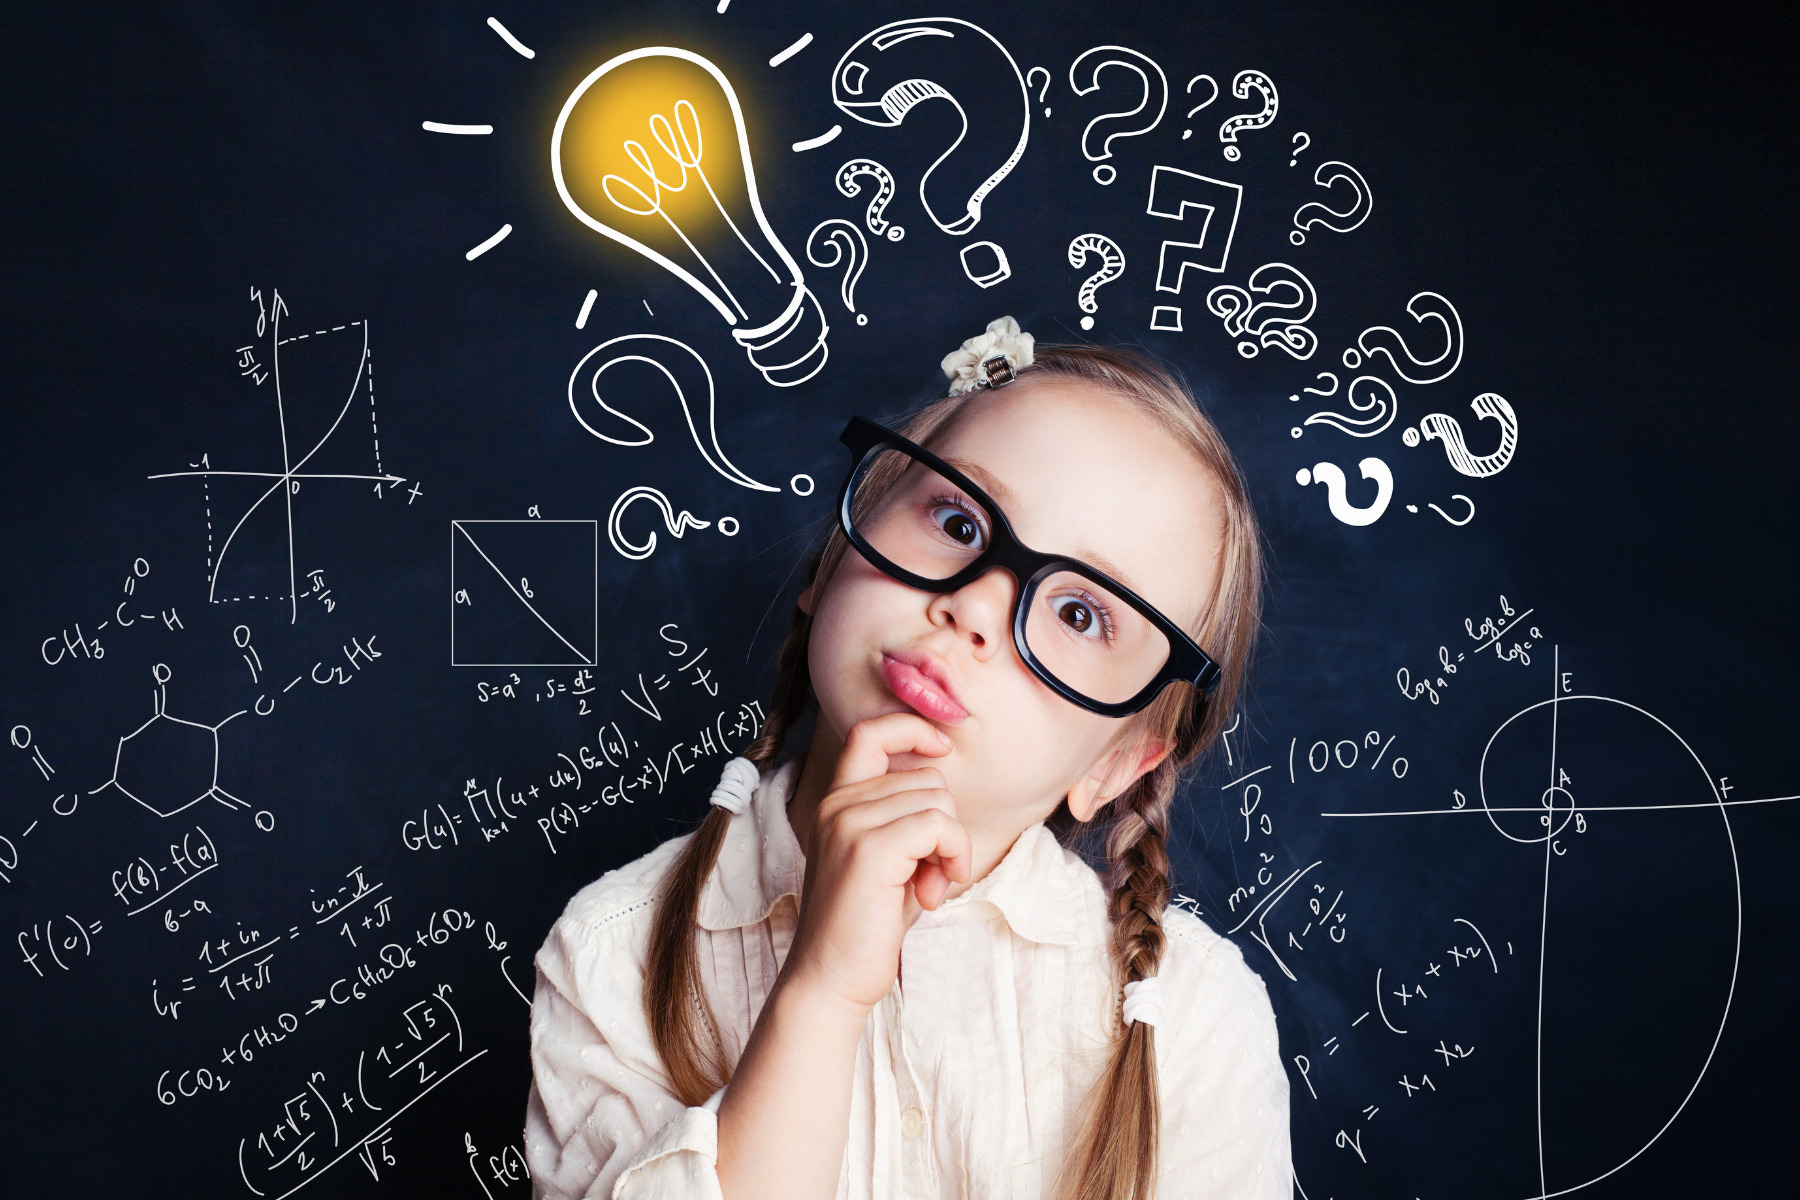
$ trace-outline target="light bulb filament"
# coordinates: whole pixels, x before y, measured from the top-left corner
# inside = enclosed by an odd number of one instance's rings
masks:
[[[654,113],[647,119],[652,139],[680,170],[679,181],[662,180],[646,148],[633,138],[622,143],[626,154],[648,179],[652,194],[621,176],[609,174],[602,178],[602,191],[617,208],[637,216],[659,215],[704,268],[742,318],[749,315],[715,269],[663,207],[663,192],[681,192],[687,187],[690,168],[697,175],[718,212],[737,239],[778,284],[782,279],[744,235],[720,200],[703,168],[704,140],[697,114],[692,103],[684,99],[675,102],[673,127],[664,113]],[[636,197],[644,207],[634,207],[614,192],[615,184],[625,194]]]
[[[746,238],[714,191],[702,165],[704,142],[697,114],[692,104],[683,99],[675,103],[675,130],[686,156],[677,154],[664,135],[670,126],[660,113],[651,118],[652,134],[663,148],[685,166],[693,168],[713,201],[715,208],[740,242],[777,283],[781,282],[781,277],[762,256],[751,239]]]

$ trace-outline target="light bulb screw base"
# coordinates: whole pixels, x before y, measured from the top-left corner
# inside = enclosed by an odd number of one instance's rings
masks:
[[[826,340],[829,330],[822,307],[809,288],[799,284],[788,307],[777,320],[767,325],[748,330],[733,329],[733,338],[745,348],[751,362],[773,387],[790,387],[805,382],[822,370],[828,358]]]

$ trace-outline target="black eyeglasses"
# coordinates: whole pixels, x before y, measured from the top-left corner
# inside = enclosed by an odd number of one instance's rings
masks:
[[[967,477],[924,448],[864,418],[855,417],[840,436],[853,460],[839,499],[839,519],[846,536],[864,558],[887,575],[914,588],[935,593],[956,591],[996,566],[1008,570],[1019,584],[1011,620],[1014,645],[1029,668],[1060,696],[1095,713],[1119,718],[1142,710],[1171,682],[1186,682],[1207,693],[1216,685],[1221,669],[1181,628],[1124,585],[1080,560],[1035,551],[1018,540],[1000,507]]]

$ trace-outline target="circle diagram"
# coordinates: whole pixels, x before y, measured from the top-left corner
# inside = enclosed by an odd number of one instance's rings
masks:
[[[1493,829],[1512,842],[1541,848],[1543,878],[1536,1023],[1537,1170],[1526,1194],[1540,1199],[1565,1195],[1597,1183],[1631,1164],[1666,1132],[1698,1090],[1723,1034],[1737,978],[1742,929],[1741,882],[1728,808],[1717,781],[1685,739],[1657,716],[1627,702],[1600,695],[1562,695],[1521,709],[1496,728],[1481,755],[1480,802]]]

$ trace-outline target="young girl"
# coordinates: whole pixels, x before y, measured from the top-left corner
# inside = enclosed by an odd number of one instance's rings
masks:
[[[1261,555],[1253,513],[1231,454],[1178,379],[1141,354],[1087,345],[1040,346],[1004,317],[943,362],[952,390],[892,430],[858,418],[843,434],[853,460],[838,515],[792,618],[765,731],[724,773],[703,824],[578,892],[538,953],[526,1143],[535,1196],[1067,1200],[1291,1196],[1287,1086],[1267,992],[1234,945],[1170,901],[1166,834],[1181,772],[1218,738],[1237,701],[1259,616]],[[774,770],[787,735],[810,711],[814,730],[804,753]],[[1106,882],[1067,847],[1083,833],[1106,848]]]

